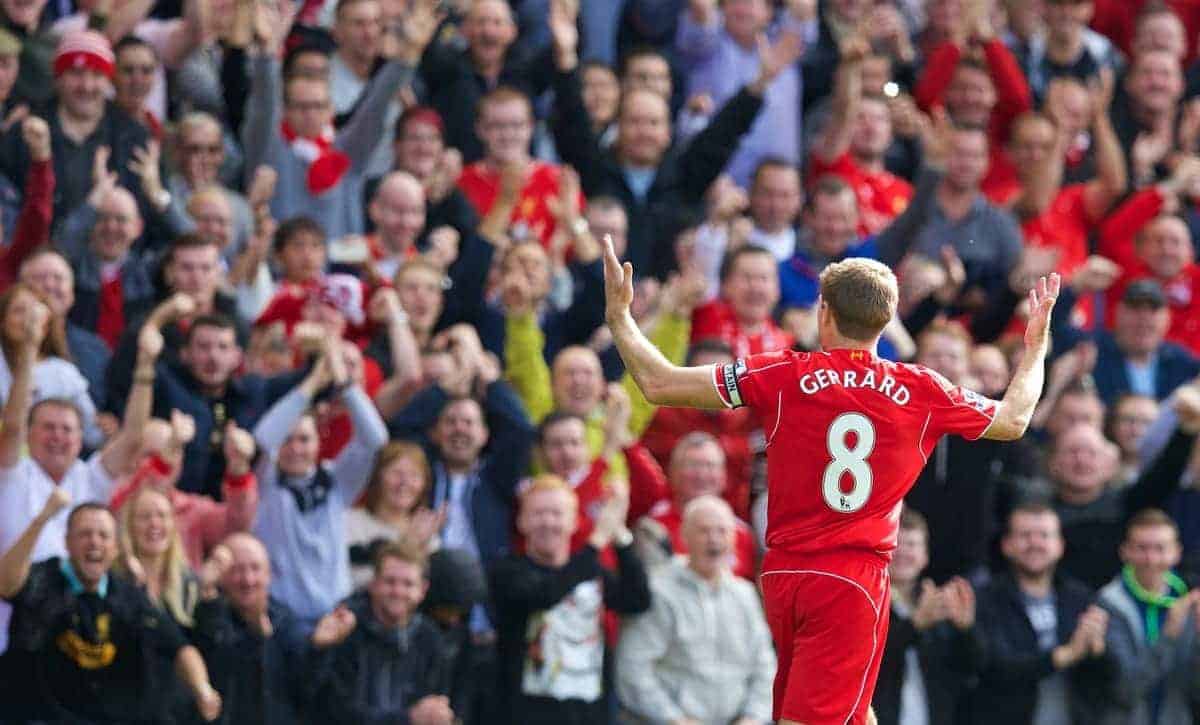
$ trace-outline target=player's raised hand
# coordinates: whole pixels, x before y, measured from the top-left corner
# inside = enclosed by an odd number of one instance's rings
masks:
[[[632,265],[627,262],[622,264],[616,255],[611,236],[605,235],[603,245],[606,303],[606,320],[612,321],[628,314],[633,300],[633,272]]]
[[[1041,277],[1029,292],[1029,317],[1025,334],[1025,345],[1027,350],[1044,349],[1048,340],[1051,315],[1060,289],[1061,281],[1058,273],[1052,273],[1047,277]]]

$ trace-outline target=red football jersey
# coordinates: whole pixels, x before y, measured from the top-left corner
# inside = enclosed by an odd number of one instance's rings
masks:
[[[896,544],[901,504],[941,435],[955,433],[972,440],[982,435],[995,416],[997,402],[950,383],[938,373],[921,366],[892,362],[860,350],[835,350],[827,352],[803,353],[787,351],[757,355],[729,364],[714,366],[714,384],[729,407],[747,406],[759,413],[767,439],[768,481],[767,547],[795,553],[812,553],[842,548],[867,549],[889,557]]]

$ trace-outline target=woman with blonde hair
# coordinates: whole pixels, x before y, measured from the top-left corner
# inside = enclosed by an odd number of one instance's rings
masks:
[[[346,511],[346,539],[349,546],[353,580],[356,587],[364,585],[371,579],[374,554],[385,542],[401,541],[430,553],[438,548],[438,533],[445,521],[446,512],[444,506],[436,511],[429,508],[429,493],[432,480],[431,468],[422,447],[410,442],[394,441],[383,447],[378,454],[360,505]]]
[[[114,565],[117,571],[140,584],[151,601],[165,612],[184,629],[190,629],[194,625],[193,613],[199,594],[199,581],[188,564],[176,524],[172,502],[165,491],[151,486],[142,486],[133,492],[120,510],[119,544],[121,553]]]

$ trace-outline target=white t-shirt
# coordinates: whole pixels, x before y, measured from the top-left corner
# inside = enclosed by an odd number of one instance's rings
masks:
[[[39,464],[29,457],[24,457],[12,468],[0,468],[0,551],[7,551],[16,541],[41,510],[56,485]],[[101,452],[96,452],[85,462],[77,459],[59,484],[71,497],[71,506],[55,515],[45,526],[34,548],[31,561],[35,563],[57,556],[66,556],[65,538],[67,520],[70,508],[85,502],[107,503],[111,498],[115,481],[101,463]],[[12,608],[5,602],[0,602],[0,652],[7,650],[9,621]]]

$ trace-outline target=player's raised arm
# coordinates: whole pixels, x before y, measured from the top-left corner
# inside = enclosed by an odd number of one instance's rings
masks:
[[[1050,317],[1060,289],[1060,279],[1058,274],[1051,274],[1049,278],[1042,277],[1029,292],[1030,313],[1025,334],[1025,350],[1008,388],[997,409],[996,416],[981,437],[994,440],[1015,440],[1022,436],[1029,424],[1043,388],[1045,359],[1049,340]]]
[[[630,307],[633,297],[633,269],[628,262],[621,264],[616,255],[610,237],[606,236],[604,242],[604,262],[606,297],[606,319],[615,343],[627,369],[648,401],[654,405],[705,408],[724,408],[714,382],[713,366],[697,367],[678,367],[669,362],[643,334],[632,317]]]

